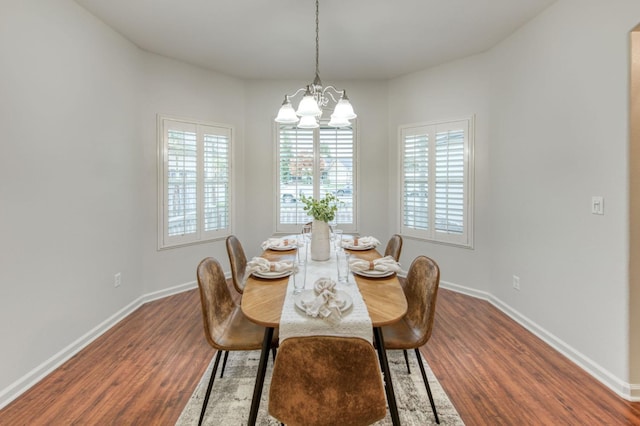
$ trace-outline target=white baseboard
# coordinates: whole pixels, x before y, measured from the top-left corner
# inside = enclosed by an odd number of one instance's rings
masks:
[[[129,315],[145,303],[189,290],[197,286],[195,281],[144,295],[136,299],[69,345],[19,379],[4,389],[0,391],[0,409],[3,408],[41,380],[103,334]]]
[[[634,402],[640,401],[640,385],[624,382],[583,354],[517,311],[513,309],[502,301],[489,293],[447,282],[441,281],[441,287],[487,301],[531,332],[546,343],[577,365],[621,397],[627,400]]]
[[[91,330],[0,392],[0,410],[8,404],[37,383],[81,350],[144,304],[156,300],[193,289],[198,286],[195,281],[186,283],[167,289],[145,294],[132,302]],[[583,369],[624,399],[635,402],[640,400],[640,384],[629,384],[617,378],[609,372],[529,319],[488,293],[474,289],[447,282],[441,281],[441,287],[480,299],[486,300]]]

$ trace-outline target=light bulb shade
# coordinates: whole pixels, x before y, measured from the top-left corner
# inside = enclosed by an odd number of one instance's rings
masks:
[[[331,114],[331,119],[328,124],[331,127],[341,128],[342,127],[349,127],[351,124],[349,120],[345,118],[339,117],[338,118],[335,114]]]
[[[318,128],[319,124],[315,116],[302,116],[299,123],[297,127],[299,128],[308,129]]]
[[[298,116],[305,117],[315,117],[321,115],[321,111],[314,97],[310,94],[306,94],[300,102],[298,109],[296,113]]]
[[[292,124],[297,123],[299,119],[295,111],[290,102],[285,102],[281,107],[275,120],[276,122],[286,124]]]
[[[358,117],[354,112],[353,108],[348,99],[343,97],[337,102],[336,106],[332,115],[332,120],[335,115],[336,118],[349,120]]]

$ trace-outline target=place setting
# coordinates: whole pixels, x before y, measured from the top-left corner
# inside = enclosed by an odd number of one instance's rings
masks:
[[[349,250],[358,251],[364,251],[373,249],[379,245],[380,245],[380,241],[374,237],[370,236],[360,237],[355,237],[355,236],[351,238],[343,237],[341,243],[342,248]]]
[[[252,275],[259,278],[266,279],[277,279],[286,277],[297,271],[297,267],[294,261],[277,261],[273,262],[263,257],[255,257],[247,262],[245,273],[245,280]]]
[[[298,248],[298,243],[297,239],[293,238],[269,238],[260,245],[263,250],[286,251],[294,250]]]
[[[349,269],[355,274],[369,278],[382,278],[391,276],[397,273],[401,272],[401,265],[391,256],[387,256],[373,260],[366,260],[352,256],[349,260]]]

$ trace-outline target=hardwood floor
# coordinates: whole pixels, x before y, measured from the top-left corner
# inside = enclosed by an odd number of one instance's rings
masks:
[[[439,293],[435,327],[431,340],[423,350],[423,354],[467,425],[594,425],[640,425],[640,403],[631,403],[620,398],[487,302],[442,289]],[[0,411],[0,425],[67,425],[71,424],[166,425],[174,424],[213,355],[213,351],[205,341],[197,291],[193,290],[144,305],[16,400]]]

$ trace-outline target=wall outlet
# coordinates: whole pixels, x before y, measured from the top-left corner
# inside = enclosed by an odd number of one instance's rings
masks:
[[[114,287],[118,287],[120,286],[122,281],[121,278],[121,273],[119,272],[114,275]]]
[[[520,280],[519,276],[513,275],[513,287],[514,289],[519,291],[520,289]]]

